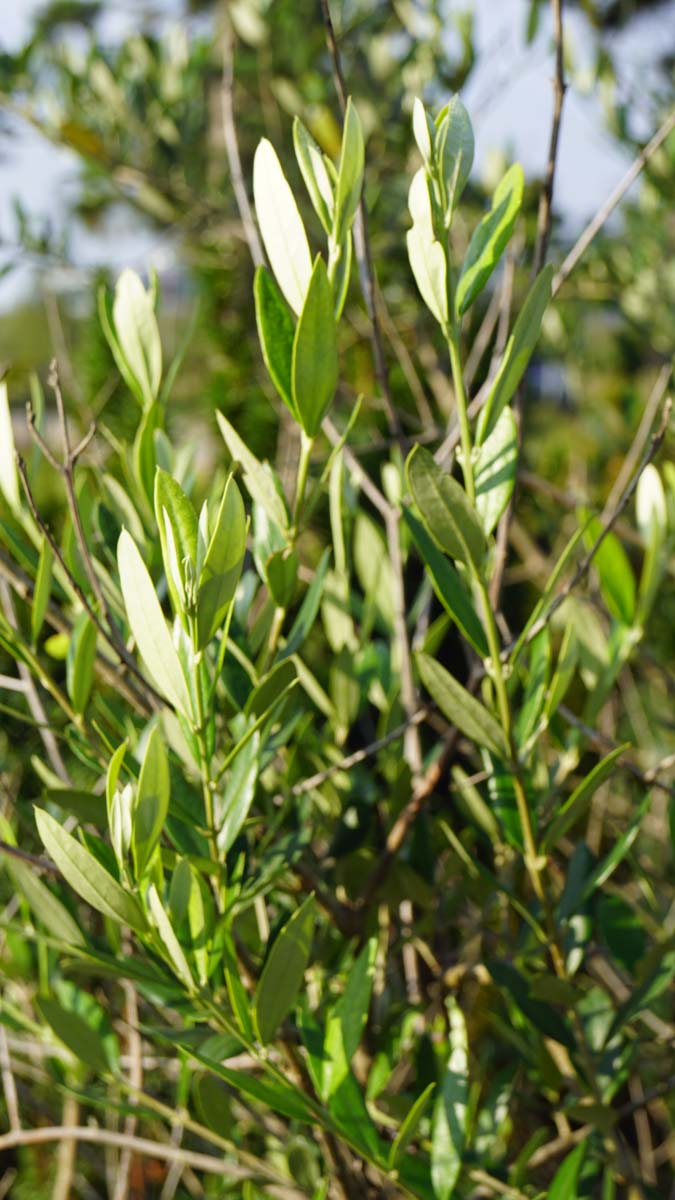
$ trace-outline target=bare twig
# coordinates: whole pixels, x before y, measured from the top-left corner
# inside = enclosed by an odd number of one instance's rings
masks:
[[[234,81],[234,40],[229,21],[226,15],[223,36],[223,57],[221,99],[223,134],[230,171],[231,182],[238,210],[253,263],[256,268],[265,262],[264,254],[246,188],[241,162],[235,124],[233,99]]]
[[[16,1084],[13,1075],[7,1040],[7,1033],[4,1025],[0,1025],[0,1072],[5,1102],[10,1129],[16,1131],[21,1129],[21,1124]]]
[[[361,287],[371,325],[371,342],[376,376],[381,390],[390,431],[397,436],[401,433],[400,422],[392,398],[377,308],[375,275],[368,232],[365,204],[362,194],[354,223],[354,243]],[[340,52],[331,16],[329,0],[321,0],[321,7],[328,45],[332,60],[335,85],[343,114],[347,105],[347,94]]]
[[[57,1162],[56,1171],[50,1200],[68,1200],[72,1194],[73,1177],[76,1163],[77,1139],[68,1137],[60,1140],[56,1156]],[[74,1096],[66,1094],[64,1098],[62,1116],[64,1128],[75,1128],[80,1118],[80,1107],[78,1099]]]
[[[628,190],[647,164],[675,127],[675,108],[673,108],[649,142],[638,155],[620,181],[601,206],[584,230],[554,277],[551,294],[555,295],[574,269],[578,262]]]
[[[396,727],[387,734],[356,751],[312,776],[294,785],[290,792],[294,796],[300,796],[319,787],[337,773],[347,771],[376,754],[380,751],[403,737],[410,724],[420,724],[425,720],[429,710],[425,707],[420,707],[410,718]]]
[[[602,528],[590,549],[579,563],[575,572],[557,594],[539,618],[534,623],[528,632],[524,645],[529,644],[549,622],[551,617],[559,608],[584,577],[588,571],[600,547],[631,499],[636,489],[640,478],[648,464],[653,460],[664,439],[672,410],[672,400],[668,398],[664,406],[659,426],[643,455],[640,464],[622,495],[610,513],[605,516]],[[503,651],[502,658],[507,661],[514,648],[513,643]]]
[[[129,1085],[139,1091],[143,1088],[142,1039],[139,1030],[139,1016],[136,990],[134,984],[128,980],[123,980],[122,984],[125,1000],[125,1018],[130,1062],[129,1067]],[[127,1200],[129,1194],[130,1176],[133,1159],[133,1149],[128,1145],[122,1148],[116,1174],[113,1200]],[[127,1116],[124,1126],[124,1133],[128,1138],[136,1136],[138,1120],[134,1112]],[[124,951],[129,955],[131,947],[127,937]]]
[[[0,840],[0,854],[5,854],[25,863],[38,870],[59,876],[60,872],[56,866],[50,861],[46,859],[12,845],[4,841]]]
[[[554,28],[555,56],[555,71],[553,83],[554,100],[547,166],[539,204],[537,234],[532,270],[534,277],[540,272],[545,262],[552,218],[552,202],[560,134],[562,111],[566,86],[564,75],[564,47],[562,14],[563,0],[551,0]]]
[[[603,510],[602,519],[604,520],[613,509],[631,478],[643,451],[670,380],[673,367],[668,363],[661,368],[647,401],[638,429],[609,494]]]

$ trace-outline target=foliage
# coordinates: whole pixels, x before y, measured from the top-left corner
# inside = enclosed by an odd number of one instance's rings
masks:
[[[259,140],[249,178],[267,263],[234,283],[230,304],[250,286],[253,299],[234,318],[246,338],[230,375],[262,379],[272,403],[263,425],[285,430],[293,461],[282,477],[250,412],[226,394],[210,431],[222,440],[211,471],[200,470],[198,439],[172,428],[184,352],[167,353],[158,285],[127,270],[97,297],[100,327],[115,368],[119,408],[81,436],[57,368],[31,391],[30,452],[16,458],[9,386],[0,388],[0,648],[17,693],[4,704],[7,810],[1,826],[5,895],[0,1053],[30,1078],[33,1107],[78,1128],[78,1169],[102,1188],[101,1165],[83,1152],[96,1140],[138,1152],[139,1175],[125,1162],[129,1190],[218,1196],[567,1197],[663,1194],[669,1168],[651,1156],[652,1179],[643,1178],[644,1121],[668,1136],[673,954],[668,914],[672,904],[670,669],[651,654],[650,639],[670,596],[675,472],[654,464],[670,410],[635,442],[620,489],[600,511],[580,504],[562,516],[554,483],[534,477],[556,510],[544,533],[528,492],[516,502],[519,413],[528,453],[531,427],[551,419],[530,403],[532,359],[543,336],[553,352],[571,308],[552,300],[552,266],[528,281],[524,261],[502,315],[503,334],[471,400],[468,365],[492,298],[516,260],[528,210],[520,167],[507,168],[481,214],[470,207],[474,137],[469,114],[457,94],[437,112],[411,105],[414,168],[397,176],[375,214],[394,249],[383,274],[408,290],[404,308],[450,369],[454,404],[442,434],[407,402],[378,409],[371,392],[387,392],[386,367],[360,366],[369,335],[355,341],[351,323],[362,320],[353,269],[372,288],[363,246],[361,196],[372,153],[358,103],[349,99],[331,151],[302,110],[282,137]],[[161,170],[143,183],[173,204],[187,160],[172,174],[171,147],[201,137],[203,113],[167,91],[160,148],[109,103],[101,155],[115,133],[130,159],[167,154]],[[502,601],[505,537],[510,533],[528,584]],[[115,186],[116,162],[99,160],[101,182]],[[150,46],[151,69],[162,75],[166,47]],[[21,1173],[29,1180],[30,1149],[21,1148]],[[30,1063],[36,1039],[44,1051],[37,1072]],[[134,75],[122,58],[120,88]],[[389,21],[379,5],[365,21]]]

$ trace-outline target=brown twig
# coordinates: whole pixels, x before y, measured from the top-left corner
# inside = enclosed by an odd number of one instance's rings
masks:
[[[390,431],[397,436],[402,432],[398,415],[392,398],[377,308],[375,274],[372,259],[364,198],[361,194],[353,228],[355,250],[361,287],[371,325],[371,342],[376,376],[381,390]],[[340,51],[331,16],[329,0],[320,0],[328,47],[331,55],[336,91],[344,114],[347,104],[347,94]]]
[[[57,867],[50,861],[44,858],[23,850],[4,841],[0,840],[0,854],[5,854],[27,864],[36,869],[57,876],[61,874]]]
[[[622,178],[590,221],[565,259],[553,279],[552,292],[554,296],[572,272],[580,259],[638,176],[675,127],[675,107],[664,120],[652,138],[638,155]]]

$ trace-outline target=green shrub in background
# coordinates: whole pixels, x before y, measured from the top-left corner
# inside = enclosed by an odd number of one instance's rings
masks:
[[[158,290],[127,270],[100,300],[100,321],[136,419],[129,445],[104,426],[77,441],[55,369],[48,384],[58,414],[58,452],[38,385],[29,411],[32,451],[16,461],[6,386],[0,394],[1,647],[23,690],[23,707],[4,705],[10,726],[26,721],[42,739],[20,783],[15,817],[3,820],[5,869],[18,898],[5,912],[1,1054],[29,1063],[32,1043],[50,1048],[29,1088],[51,1115],[56,1087],[63,1117],[46,1132],[35,1103],[35,1140],[61,1140],[55,1179],[103,1188],[102,1169],[85,1151],[98,1142],[115,1150],[110,1194],[315,1197],[662,1196],[670,1160],[644,1154],[645,1129],[671,1134],[672,851],[666,842],[671,736],[633,748],[622,736],[624,704],[634,728],[648,722],[630,674],[641,669],[644,634],[669,568],[675,477],[653,466],[670,410],[641,439],[604,513],[578,512],[562,535],[521,628],[509,629],[499,600],[518,462],[518,397],[551,300],[553,269],[544,266],[520,300],[487,381],[471,402],[464,384],[472,309],[511,246],[523,199],[523,172],[511,166],[467,239],[453,237],[474,155],[471,120],[457,95],[433,118],[417,101],[412,124],[421,164],[410,181],[407,251],[413,276],[447,350],[458,418],[441,445],[409,444],[391,406],[388,456],[374,476],[354,450],[366,403],[335,403],[346,360],[343,310],[354,259],[364,266],[364,136],[355,105],[347,101],[339,156],[328,159],[299,119],[292,130],[296,160],[324,240],[316,253],[272,142],[260,142],[252,171],[255,212],[269,267],[258,266],[253,291],[262,359],[296,433],[291,487],[250,448],[224,404],[218,418],[224,453],[206,488],[198,475],[195,444],[175,444],[167,417],[179,361],[164,364],[156,314]],[[31,1131],[15,1125],[21,1105],[10,1068],[4,1086],[11,1128],[0,1149],[19,1148],[27,1182]],[[56,533],[41,505],[55,472],[67,511]],[[31,802],[46,859],[34,853]]]

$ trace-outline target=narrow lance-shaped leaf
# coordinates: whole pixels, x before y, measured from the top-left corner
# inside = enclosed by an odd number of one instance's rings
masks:
[[[578,1181],[588,1147],[588,1141],[584,1141],[568,1154],[558,1169],[551,1183],[548,1193],[548,1200],[578,1200]]]
[[[416,658],[422,681],[435,702],[448,720],[472,741],[483,746],[502,759],[508,759],[509,751],[502,729],[496,720],[479,701],[474,698],[444,667],[426,654],[418,652]]]
[[[468,113],[459,96],[455,95],[437,117],[435,147],[436,163],[445,195],[445,226],[450,226],[455,208],[468,181],[473,163],[475,144],[473,130]]]
[[[254,285],[254,293],[257,327],[265,364],[276,389],[296,421],[300,420],[293,396],[292,385],[292,360],[295,325],[288,307],[273,277],[263,265],[256,270]]]
[[[486,542],[476,512],[460,484],[441,469],[427,450],[417,444],[407,460],[406,471],[409,487],[421,516],[428,530],[441,548],[453,558],[468,565],[472,564],[475,570],[479,571],[485,554]]]
[[[228,607],[234,598],[246,549],[247,522],[241,494],[231,475],[226,484],[214,525],[199,579],[197,603],[198,645],[200,649],[206,645],[222,624]]]
[[[137,879],[141,879],[150,863],[165,823],[169,805],[170,783],[168,758],[160,725],[155,725],[148,738],[138,783],[137,795],[133,818],[132,848]]]
[[[126,268],[121,274],[116,285],[112,311],[114,329],[119,347],[143,397],[144,405],[149,407],[158,395],[162,369],[162,354],[160,337],[151,296],[136,273]]]
[[[439,549],[423,525],[406,506],[402,506],[403,518],[430,576],[437,596],[462,633],[482,657],[486,658],[489,654],[487,639],[481,622],[458,572],[449,560]]]
[[[251,452],[231,424],[219,411],[216,415],[220,430],[233,460],[241,464],[244,475],[244,482],[252,499],[262,507],[269,517],[282,532],[287,530],[289,522],[289,514],[284,501],[275,486],[272,476],[262,463]]]
[[[149,911],[169,960],[177,976],[190,993],[194,990],[194,981],[186,957],[174,930],[167,912],[162,903],[154,883],[150,883],[147,890],[147,902]]]
[[[20,502],[19,480],[15,458],[15,446],[7,384],[3,379],[0,383],[0,489],[11,509],[18,510]]]
[[[251,736],[241,751],[237,754],[222,798],[216,805],[216,825],[218,832],[218,846],[222,853],[226,854],[235,841],[243,826],[254,798],[259,769],[260,735],[256,730]]]
[[[540,333],[543,317],[551,296],[553,268],[549,263],[541,272],[530,289],[506,346],[494,381],[478,423],[476,440],[478,445],[484,442],[496,423],[498,417],[504,407],[512,398],[529,362]]]
[[[511,408],[506,406],[500,415],[491,434],[479,449],[474,475],[476,492],[476,507],[484,533],[488,536],[496,526],[512,495],[517,471],[518,443],[516,424]]]
[[[147,930],[147,923],[135,897],[123,889],[94,857],[47,812],[36,808],[35,815],[39,834],[48,853],[70,886],[93,908],[121,924],[128,925],[137,932],[142,933]]]
[[[522,204],[524,185],[523,171],[519,164],[514,164],[506,173],[495,190],[490,212],[484,216],[474,231],[467,250],[455,293],[455,307],[458,316],[462,316],[481,292],[497,265],[510,239],[514,225]]]
[[[296,117],[293,124],[293,141],[297,160],[312,203],[326,234],[330,234],[333,223],[334,198],[332,185],[323,158],[322,152],[301,121]]]
[[[298,418],[306,434],[311,438],[316,435],[334,397],[338,374],[337,343],[332,290],[322,258],[317,255],[294,339],[292,361],[292,387],[294,403]]]
[[[79,1013],[70,1011],[62,1006],[58,1001],[51,997],[42,996],[37,999],[38,1010],[59,1039],[76,1058],[89,1067],[99,1075],[109,1073],[111,1066],[103,1038]]]
[[[468,1111],[469,1092],[468,1069],[468,1050],[466,1024],[461,1010],[454,1000],[448,1000],[447,1005],[450,1027],[450,1055],[433,1111],[431,1137],[431,1181],[436,1200],[449,1200],[453,1193],[462,1168]]]
[[[269,261],[284,296],[295,313],[301,313],[312,271],[311,258],[305,230],[293,195],[275,151],[268,139],[263,139],[257,148],[254,160],[253,191],[258,222]]]
[[[93,681],[97,634],[95,627],[87,612],[82,612],[76,620],[70,638],[66,663],[66,681],[68,693],[76,713],[82,713],[88,701]]]
[[[155,685],[168,702],[185,715],[190,711],[188,695],[178,656],[161,609],[154,586],[136,544],[127,532],[123,530],[118,541],[118,561],[122,592],[130,627],[141,655]]]
[[[349,96],[345,113],[340,162],[335,199],[335,211],[333,237],[338,246],[343,244],[358,207],[363,180],[364,162],[364,144],[362,128],[357,110]]]
[[[342,1083],[349,1070],[349,1066],[359,1044],[368,1013],[374,977],[377,941],[373,937],[362,950],[348,975],[344,992],[329,1014],[327,1021],[323,1053],[322,1097],[326,1100],[335,1093]]]
[[[176,480],[166,471],[158,467],[155,474],[154,491],[154,507],[168,588],[175,614],[185,618],[185,573],[184,560],[189,560],[194,566],[197,549],[197,518],[192,503]]]
[[[85,940],[78,924],[65,906],[35,872],[33,868],[19,861],[7,857],[4,864],[18,891],[24,896],[34,915],[53,937],[65,943],[75,946],[85,946]]]
[[[49,604],[51,589],[54,557],[51,546],[46,537],[43,537],[41,545],[35,584],[31,614],[31,639],[34,645],[37,643]]]
[[[267,1044],[274,1036],[279,1026],[293,1007],[301,988],[310,954],[315,914],[314,896],[309,896],[285,925],[274,942],[266,959],[257,987],[255,1005],[255,1022],[261,1042]]]

